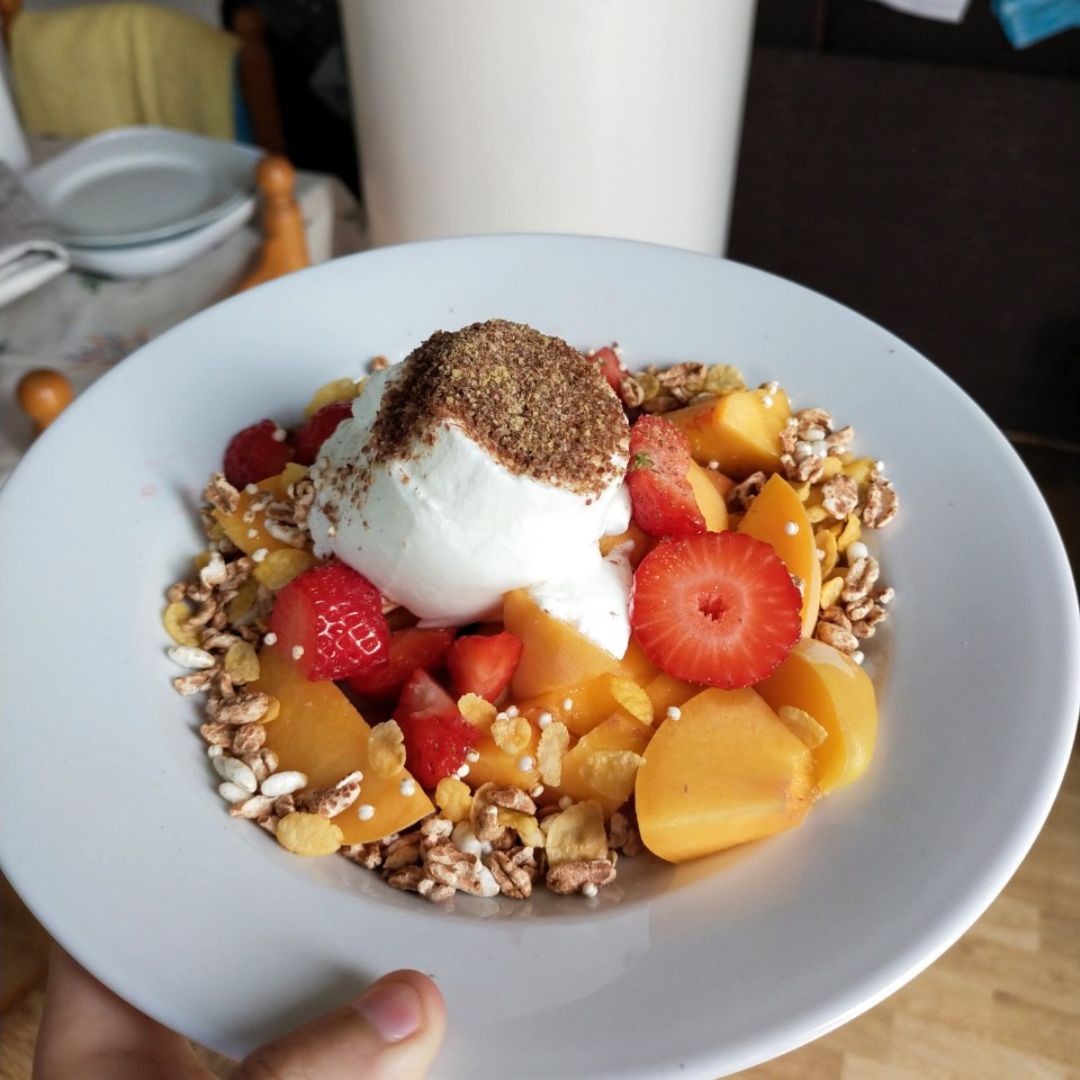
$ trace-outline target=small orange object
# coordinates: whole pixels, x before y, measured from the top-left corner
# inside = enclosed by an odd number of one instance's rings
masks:
[[[20,406],[34,422],[36,430],[40,432],[55,420],[74,398],[74,391],[68,378],[55,369],[36,369],[24,375],[18,384],[16,395]]]
[[[236,291],[240,292],[272,279],[310,265],[302,217],[294,196],[295,170],[288,160],[278,155],[269,155],[262,160],[256,170],[256,183],[263,196],[262,224],[265,237],[259,259],[253,271],[242,280]]]

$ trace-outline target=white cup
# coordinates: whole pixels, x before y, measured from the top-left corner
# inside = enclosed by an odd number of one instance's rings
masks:
[[[342,6],[365,203],[374,246],[443,236],[505,232],[581,233],[644,240],[715,254],[725,250],[754,13],[752,0],[345,0]]]

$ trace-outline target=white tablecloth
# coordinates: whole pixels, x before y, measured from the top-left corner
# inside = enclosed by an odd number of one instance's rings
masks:
[[[115,281],[71,270],[0,310],[0,484],[5,479],[33,439],[32,425],[15,402],[16,385],[25,372],[42,366],[58,369],[70,378],[77,393],[136,348],[172,326],[229,295],[250,268],[262,240],[257,218],[194,262],[160,277],[138,281]],[[349,190],[336,178],[320,174],[298,172],[296,192],[305,224],[309,253],[313,264],[363,249],[365,243],[359,207]]]

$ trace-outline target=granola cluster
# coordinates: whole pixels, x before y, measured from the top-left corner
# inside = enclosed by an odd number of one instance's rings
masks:
[[[746,389],[741,372],[733,365],[719,364],[708,366],[698,362],[683,362],[664,368],[652,365],[642,371],[626,375],[620,382],[618,394],[627,410],[638,410],[648,413],[663,413],[712,399],[723,394]]]

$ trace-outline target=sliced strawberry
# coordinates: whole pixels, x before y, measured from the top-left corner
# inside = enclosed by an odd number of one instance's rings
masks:
[[[768,676],[783,660],[801,635],[801,596],[783,562],[770,545],[743,533],[719,532],[663,541],[643,559],[635,574],[631,605],[631,625],[635,637],[648,657],[666,673],[681,680],[729,689],[749,686]]]
[[[467,752],[479,737],[479,731],[462,718],[453,699],[421,668],[417,668],[404,685],[393,717],[404,734],[407,768],[424,788],[431,789],[444,777],[451,775],[465,762]]]
[[[286,437],[275,437],[281,429],[271,419],[265,419],[238,432],[230,441],[224,454],[223,471],[228,482],[238,489],[280,473],[293,458],[293,447]]]
[[[706,532],[706,522],[699,508],[687,475],[692,462],[689,443],[686,437],[675,425],[659,416],[646,414],[639,417],[631,429],[627,478],[632,504],[633,519],[644,531],[655,537],[692,535]]]
[[[341,422],[352,415],[352,400],[334,401],[321,408],[306,420],[297,433],[296,440],[295,460],[301,465],[310,465],[315,462],[322,445],[334,432]]]
[[[283,587],[277,595],[269,620],[270,630],[277,635],[277,646],[292,655],[309,681],[340,679],[372,671],[386,665],[390,632],[383,614],[381,594],[365,577],[343,563],[332,561],[308,570]]]
[[[614,348],[610,347],[602,347],[594,352],[591,358],[599,364],[601,372],[614,390],[618,393],[621,381],[630,374],[621,362]]]
[[[509,684],[522,654],[522,642],[511,633],[505,631],[491,636],[471,635],[460,637],[453,643],[447,656],[447,664],[455,694],[474,693],[494,702]]]
[[[455,631],[451,629],[431,629],[411,627],[391,633],[387,663],[379,669],[348,678],[349,688],[364,696],[384,700],[396,698],[413,671],[419,667],[432,675],[440,668],[454,639]]]

